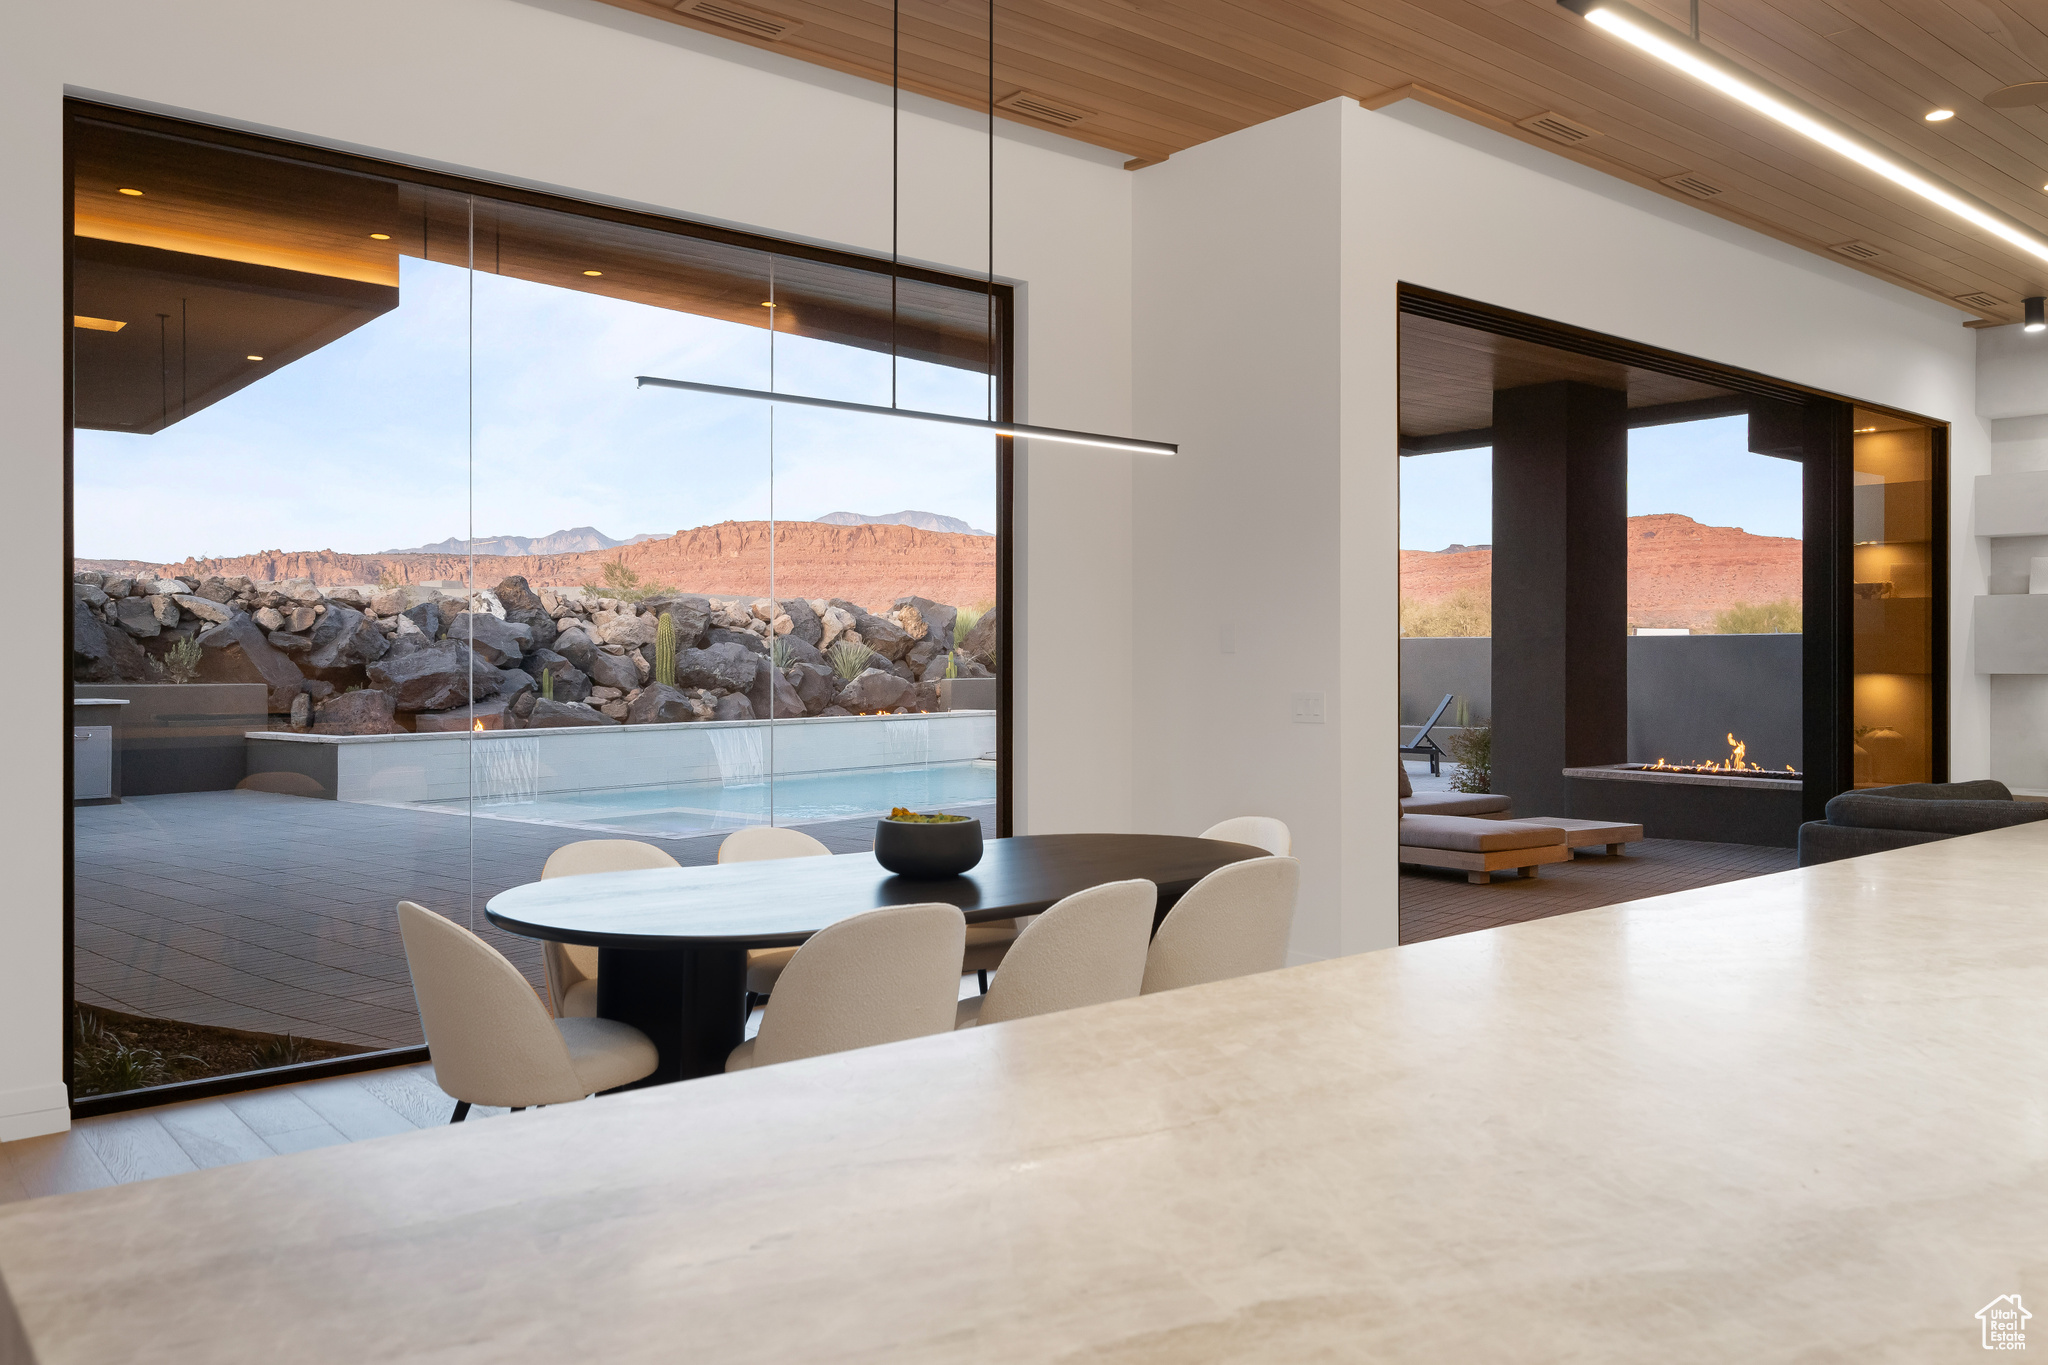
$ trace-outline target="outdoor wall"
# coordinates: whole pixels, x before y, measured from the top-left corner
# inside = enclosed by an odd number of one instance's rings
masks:
[[[17,632],[50,642],[46,668],[26,662],[0,759],[11,775],[3,810],[16,880],[0,924],[13,975],[0,1011],[0,1140],[61,1127],[63,661],[59,658],[63,505],[62,96],[68,92],[527,186],[887,256],[890,241],[888,89],[587,0],[365,0],[347,11],[245,0],[112,1],[91,7],[34,5],[13,12],[0,58],[0,179],[0,415],[6,426]],[[1016,785],[1020,831],[1123,830],[1130,825],[1129,655],[1108,649],[1069,659],[1074,613],[1086,611],[1090,639],[1124,639],[1131,607],[1129,458],[1058,446],[1024,451],[1018,484]],[[1006,122],[999,124],[996,266],[1019,285],[1019,416],[1048,425],[1114,431],[1129,429],[1130,179],[1119,156]],[[982,125],[974,114],[906,95],[902,131],[904,258],[975,275],[988,266]]]
[[[1294,950],[1305,956],[1389,946],[1398,938],[1392,795],[1383,746],[1398,710],[1396,288],[1404,281],[1953,422],[1951,465],[1959,487],[1986,467],[1989,433],[1973,411],[1974,345],[1964,314],[1409,99],[1373,111],[1338,99],[1200,146],[1136,173],[1135,424],[1184,442],[1181,457],[1138,465],[1134,478],[1137,601],[1162,607],[1136,615],[1135,814],[1139,829],[1189,829],[1210,815],[1262,809],[1293,822],[1308,876]],[[1986,684],[1959,670],[1952,696],[1953,772],[1967,778],[1987,771]],[[1959,605],[1983,589],[1983,571],[1964,527],[1958,531],[1951,583]],[[1292,692],[1326,693],[1322,727],[1291,724]],[[1219,658],[1218,626],[1234,621],[1240,656]],[[1161,686],[1161,679],[1216,678],[1212,686]],[[1966,644],[1963,610],[1952,643]]]

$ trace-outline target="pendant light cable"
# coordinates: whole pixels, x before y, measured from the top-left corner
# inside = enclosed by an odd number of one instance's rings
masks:
[[[986,416],[989,421],[994,421],[993,390],[995,367],[995,326],[993,300],[993,275],[995,227],[995,0],[989,0],[987,43],[987,160],[988,206],[987,335]]]
[[[900,256],[900,25],[900,0],[892,0],[892,111],[891,230],[890,349],[891,408],[898,407],[898,287]]]

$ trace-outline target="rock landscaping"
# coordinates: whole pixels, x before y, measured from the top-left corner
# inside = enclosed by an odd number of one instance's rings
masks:
[[[517,575],[479,592],[420,583],[394,587],[316,586],[308,579],[258,583],[246,577],[148,578],[81,569],[74,574],[73,675],[76,682],[250,682],[264,684],[280,727],[325,734],[364,735],[486,726],[507,729],[938,711],[942,679],[991,677],[998,664],[996,610],[979,615],[913,595],[876,612],[843,598],[769,600],[678,594],[635,600],[588,588],[533,588]]]

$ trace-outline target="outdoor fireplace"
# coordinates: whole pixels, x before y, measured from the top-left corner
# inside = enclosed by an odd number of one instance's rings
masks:
[[[1729,735],[1731,753],[1726,760],[1672,763],[1661,758],[1652,763],[1625,763],[1564,769],[1573,817],[1643,824],[1646,836],[1795,848],[1802,815],[1804,776],[1794,768],[1766,769],[1747,761],[1745,744]]]

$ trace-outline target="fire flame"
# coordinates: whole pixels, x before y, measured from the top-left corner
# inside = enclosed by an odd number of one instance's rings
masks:
[[[1729,732],[1726,737],[1731,750],[1728,759],[1720,762],[1708,761],[1674,764],[1660,757],[1655,763],[1642,765],[1646,770],[1691,773],[1729,773],[1749,771],[1762,772],[1762,766],[1746,760],[1746,743]],[[1787,764],[1785,771],[1796,772],[1792,765]]]
[[[485,726],[482,718],[477,718],[472,727],[473,731],[480,732],[484,730]]]

